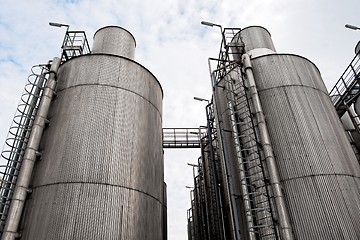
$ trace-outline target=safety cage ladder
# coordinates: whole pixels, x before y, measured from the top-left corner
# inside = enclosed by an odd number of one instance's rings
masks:
[[[36,65],[31,68],[31,74],[28,78],[22,95],[10,128],[1,156],[0,169],[1,177],[0,200],[0,232],[2,233],[4,227],[11,201],[12,196],[20,169],[23,157],[31,131],[34,120],[47,79],[50,65],[45,64],[43,65]]]

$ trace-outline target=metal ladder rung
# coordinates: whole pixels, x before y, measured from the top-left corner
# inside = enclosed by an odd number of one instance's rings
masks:
[[[238,102],[235,101],[232,105],[235,109],[231,114],[235,114],[235,116],[230,119],[233,119],[231,125],[239,129],[237,134],[232,134],[240,139],[243,146],[238,146],[239,151],[237,153],[238,157],[244,154],[244,157],[241,157],[242,161],[241,165],[244,170],[245,176],[240,179],[241,185],[246,186],[250,191],[246,193],[243,193],[242,198],[246,201],[250,201],[253,205],[249,210],[245,209],[245,213],[248,217],[255,218],[261,222],[271,222],[271,224],[255,225],[252,230],[256,232],[256,229],[263,228],[265,232],[271,232],[272,235],[275,235],[271,213],[271,209],[268,195],[266,191],[265,177],[261,165],[261,161],[259,153],[257,150],[258,142],[255,137],[255,132],[252,120],[251,122],[252,115],[247,104],[246,95],[245,93],[241,100],[238,98]],[[239,94],[244,93],[243,89],[239,86]],[[262,231],[257,231],[260,236]],[[241,117],[237,119],[236,115]],[[235,138],[235,143],[237,142]]]

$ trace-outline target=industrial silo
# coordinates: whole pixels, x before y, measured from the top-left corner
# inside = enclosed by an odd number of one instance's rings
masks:
[[[250,54],[251,64],[243,67],[252,72],[260,100],[273,150],[274,155],[295,239],[360,239],[360,180],[360,167],[353,152],[319,72],[316,66],[306,58],[292,54],[281,54],[275,53],[270,36],[266,29],[259,27],[248,27],[239,32],[238,38],[245,46],[245,54]]]
[[[111,26],[102,28],[95,33],[92,53],[71,58],[60,66],[57,77],[56,98],[52,101],[48,118],[49,124],[42,137],[40,148],[42,154],[41,161],[36,161],[31,184],[32,192],[26,203],[21,225],[22,239],[135,239],[149,239],[156,240],[163,239],[164,226],[164,190],[162,136],[162,88],[151,72],[134,60],[135,39],[128,31],[119,27]]]

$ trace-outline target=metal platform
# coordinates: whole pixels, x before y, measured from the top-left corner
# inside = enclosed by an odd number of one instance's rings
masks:
[[[67,31],[64,38],[62,46],[62,61],[64,62],[71,59],[71,58],[82,55],[91,53],[90,47],[88,43],[86,35],[84,31]]]
[[[339,116],[340,117],[346,112],[348,107],[352,105],[360,95],[360,82],[359,84],[360,76],[360,59],[359,55],[356,55],[344,72],[329,94]]]

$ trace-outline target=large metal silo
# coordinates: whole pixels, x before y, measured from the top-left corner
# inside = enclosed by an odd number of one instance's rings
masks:
[[[134,60],[135,40],[129,32],[119,27],[104,27],[95,34],[92,54],[74,57],[60,66],[57,81],[57,97],[53,100],[49,114],[49,125],[43,135],[41,144],[42,160],[36,163],[32,181],[32,193],[27,202],[22,224],[22,239],[150,239],[154,240],[163,239],[164,207],[164,192],[162,136],[162,89],[156,78],[145,68]]]
[[[254,35],[259,36],[259,27],[249,27],[240,32],[246,50],[253,54],[251,60],[252,70],[261,102],[278,170],[294,233],[295,239],[360,239],[360,233],[360,167],[353,152],[319,72],[315,65],[306,58],[290,54],[267,53],[266,51],[256,51],[256,47],[268,49],[268,44],[259,44],[252,48]],[[266,36],[266,40],[256,40],[255,42],[264,43],[271,38]],[[248,45],[251,49],[246,49]]]

